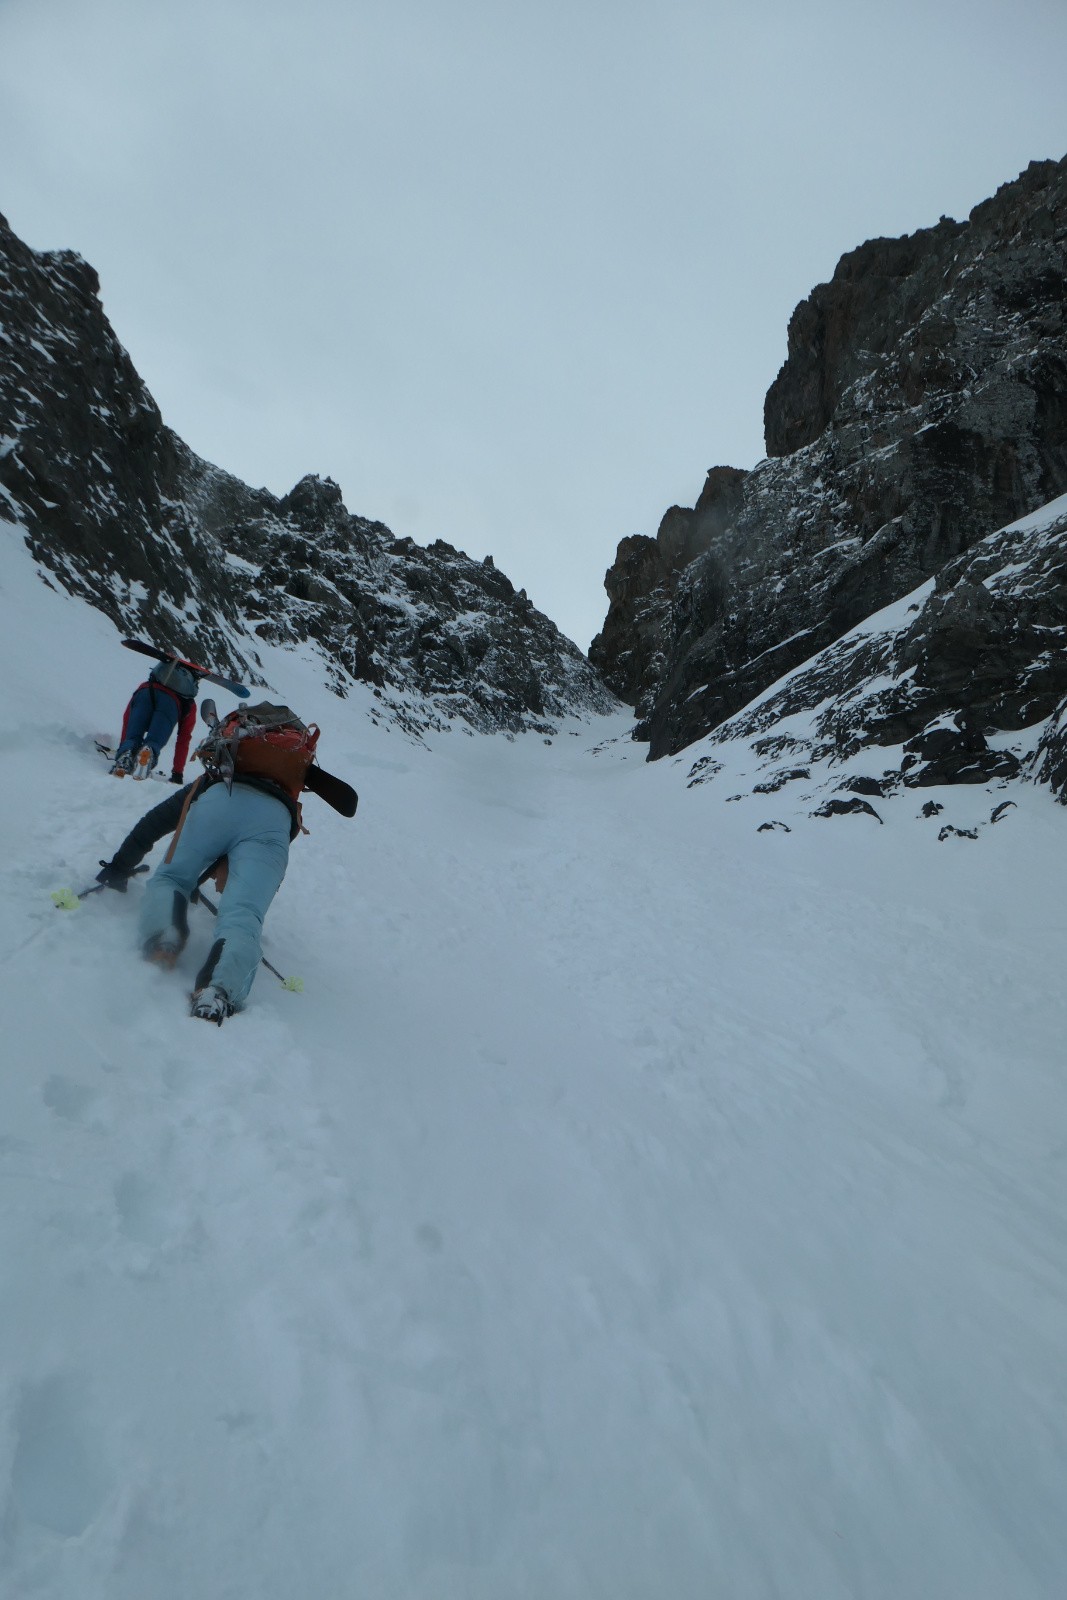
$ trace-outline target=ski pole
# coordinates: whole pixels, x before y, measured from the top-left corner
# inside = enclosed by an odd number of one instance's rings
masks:
[[[81,900],[112,886],[107,883],[97,882],[78,892],[65,888],[52,892],[51,898],[56,909],[71,910],[77,909]],[[130,877],[146,873],[151,869],[146,865],[142,865],[133,869],[130,873]]]
[[[284,988],[292,992],[303,992],[303,979],[296,977],[286,977],[265,957],[261,955],[261,962],[271,974],[278,978]],[[218,917],[218,907],[198,888],[190,898],[203,904],[213,917]]]

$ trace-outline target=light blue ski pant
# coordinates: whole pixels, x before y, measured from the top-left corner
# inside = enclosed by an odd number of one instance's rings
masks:
[[[190,806],[172,860],[162,864],[150,878],[142,903],[139,932],[143,946],[158,937],[182,947],[187,937],[188,899],[204,872],[223,856],[228,858],[229,873],[220,901],[213,948],[196,981],[197,989],[210,982],[223,990],[236,1008],[245,1001],[261,958],[261,932],[265,914],[286,873],[291,817],[285,803],[256,788],[235,781],[231,792],[220,782],[195,799]]]

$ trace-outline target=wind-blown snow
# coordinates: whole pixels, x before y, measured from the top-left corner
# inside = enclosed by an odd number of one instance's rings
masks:
[[[91,735],[113,732],[139,670],[106,619],[39,582],[15,529],[0,540],[4,869],[0,942],[6,1068],[0,1157],[0,1592],[22,1600],[710,1600],[1051,1600],[1067,1591],[1064,935],[1066,814],[1040,790],[1016,785],[1017,808],[973,843],[923,831],[911,793],[866,816],[757,835],[756,822],[784,814],[781,794],[728,805],[684,784],[688,763],[647,765],[618,718],[575,722],[556,740],[437,734],[420,747],[367,717],[363,687],[342,703],[322,688],[314,660],[263,654],[276,694],[323,726],[322,759],[362,793],[352,823],[313,800],[265,934],[268,958],[307,983],[300,996],[261,973],[246,1011],[218,1031],[185,1017],[185,992],[212,934],[201,912],[182,969],[165,976],[137,959],[136,886],[55,912],[48,891],[86,883],[163,786],[109,780]],[[983,790],[922,794],[971,808],[996,802]]]

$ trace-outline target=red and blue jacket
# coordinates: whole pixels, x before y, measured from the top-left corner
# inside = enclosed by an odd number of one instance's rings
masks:
[[[180,696],[171,689],[156,682],[147,680],[136,688],[123,715],[120,743],[126,738],[127,727],[134,696],[145,688],[156,693],[167,693],[179,706],[179,718],[173,764],[174,771],[180,773],[184,771],[193,732],[196,726],[197,706],[196,700]]]

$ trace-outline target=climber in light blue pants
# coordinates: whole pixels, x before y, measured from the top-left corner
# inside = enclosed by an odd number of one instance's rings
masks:
[[[261,931],[265,914],[284,877],[295,819],[286,802],[256,783],[237,780],[230,791],[219,781],[197,796],[190,805],[171,860],[162,864],[149,880],[141,907],[139,932],[146,957],[171,965],[187,940],[189,897],[208,868],[225,856],[228,862],[228,875],[219,905],[215,942],[194,984],[197,993],[209,984],[222,991],[233,1008],[240,1008],[248,994],[261,958]]]

